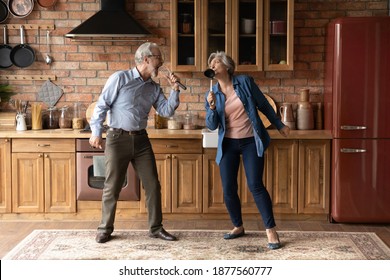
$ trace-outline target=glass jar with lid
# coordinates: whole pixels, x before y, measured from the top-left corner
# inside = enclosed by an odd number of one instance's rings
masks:
[[[44,120],[45,120],[45,128],[50,129],[54,129],[59,128],[58,117],[58,111],[56,107],[54,106],[52,106],[47,109]]]
[[[60,109],[61,111],[59,119],[59,127],[62,129],[71,128],[72,126],[72,120],[70,116],[70,114],[68,110],[68,106],[65,106]]]
[[[73,108],[73,114],[72,125],[73,129],[82,129],[84,128],[84,124],[83,119],[81,116],[81,106],[79,102],[75,102]]]

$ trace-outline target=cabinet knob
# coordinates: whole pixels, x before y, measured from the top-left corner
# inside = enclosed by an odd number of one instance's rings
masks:
[[[169,159],[170,157],[170,155],[166,155],[166,159]]]
[[[45,158],[49,158],[49,155],[47,154],[45,154]]]
[[[38,157],[41,158],[43,157],[43,154],[39,154]]]

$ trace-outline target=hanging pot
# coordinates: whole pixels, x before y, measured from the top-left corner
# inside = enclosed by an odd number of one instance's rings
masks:
[[[6,3],[0,0],[0,23],[4,22],[8,17],[9,13],[7,5],[5,4]]]
[[[44,8],[48,8],[52,7],[56,4],[57,0],[37,0],[38,5]]]
[[[3,27],[4,31],[3,36],[4,34],[4,41],[3,45],[0,45],[0,68],[4,69],[7,68],[11,67],[13,63],[12,62],[10,56],[12,49],[12,47],[7,44],[7,27],[5,24]]]
[[[9,0],[8,3],[8,7],[9,11],[14,17],[21,18],[27,17],[33,10],[34,6],[34,0]]]
[[[17,66],[22,68],[30,66],[35,60],[35,53],[33,49],[27,44],[24,44],[24,27],[22,26],[21,25],[20,30],[21,44],[18,45],[13,48],[10,55],[12,63]]]

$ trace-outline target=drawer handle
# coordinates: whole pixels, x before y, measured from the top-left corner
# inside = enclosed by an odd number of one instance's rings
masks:
[[[37,144],[38,147],[48,147],[51,145],[49,144]]]
[[[167,148],[176,148],[180,146],[177,145],[166,145]]]
[[[346,125],[342,125],[341,128],[341,130],[365,130],[368,128],[365,126],[356,126]]]
[[[339,150],[343,153],[365,153],[366,151],[366,149],[358,149],[346,148],[342,148]]]

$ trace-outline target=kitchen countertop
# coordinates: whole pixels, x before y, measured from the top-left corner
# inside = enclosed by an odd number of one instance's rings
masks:
[[[80,130],[45,129],[41,130],[29,130],[25,131],[5,130],[0,130],[0,138],[70,138],[89,138],[91,134],[88,132],[80,132]],[[173,139],[177,138],[184,139],[202,139],[202,129],[190,130],[175,130],[163,129],[147,128],[147,131],[150,138],[156,138]],[[278,131],[274,129],[269,129],[268,132],[272,140],[273,139],[332,139],[332,134],[330,130],[291,130],[290,134],[287,138],[280,135]]]

